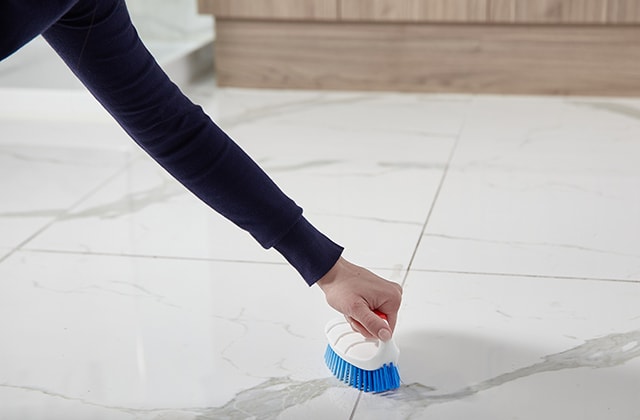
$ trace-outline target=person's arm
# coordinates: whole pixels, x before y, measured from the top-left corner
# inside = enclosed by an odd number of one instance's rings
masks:
[[[330,305],[365,327],[361,332],[369,331],[378,336],[383,328],[371,310],[378,309],[386,313],[393,329],[400,300],[399,287],[390,287],[386,281],[345,261],[341,256],[343,249],[320,232],[303,217],[301,208],[285,195],[254,161],[196,105],[191,102],[168,78],[140,40],[130,20],[123,0],[79,0],[75,6],[42,35],[105,108],[142,148],[181,183],[208,205],[249,233],[265,248],[276,248],[311,286],[318,281]]]

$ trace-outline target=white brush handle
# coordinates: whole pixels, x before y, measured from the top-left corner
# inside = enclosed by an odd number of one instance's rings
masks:
[[[392,364],[397,365],[399,356],[399,350],[393,339],[386,342],[376,339],[367,339],[357,332],[353,331],[349,323],[343,319],[339,319],[328,323],[325,330],[329,344],[335,353],[339,355],[345,361],[361,369],[371,371],[376,370],[386,364]]]

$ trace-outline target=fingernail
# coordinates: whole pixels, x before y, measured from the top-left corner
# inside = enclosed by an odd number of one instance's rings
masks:
[[[381,329],[378,334],[379,339],[385,342],[390,340],[392,336],[391,337],[391,332],[387,329]]]

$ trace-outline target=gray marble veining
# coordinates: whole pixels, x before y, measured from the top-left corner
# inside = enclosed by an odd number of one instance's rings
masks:
[[[626,104],[622,103],[606,102],[587,102],[573,101],[569,103],[579,106],[587,107],[599,110],[610,112],[619,115],[627,117],[633,119],[640,120],[640,108]]]
[[[370,101],[376,97],[375,95],[357,94],[339,98],[333,98],[324,94],[318,94],[313,96],[287,101],[280,101],[276,103],[257,107],[250,107],[234,115],[226,116],[215,119],[218,124],[225,129],[235,128],[239,126],[257,122],[274,117],[285,116],[290,116],[298,112],[307,111],[314,108],[338,104],[350,104]]]
[[[501,240],[480,238],[457,236],[444,234],[430,233],[425,233],[424,236],[456,241],[468,241],[503,245],[515,247],[544,247],[569,249],[593,253],[626,257],[630,257],[636,259],[640,259],[640,254],[635,254],[595,248],[572,244],[567,244],[548,242],[537,242],[529,241],[507,240],[509,241]]]
[[[201,420],[236,419],[241,420],[249,418],[264,420],[275,418],[282,412],[289,408],[304,404],[322,395],[330,389],[342,386],[335,378],[324,378],[307,381],[300,381],[285,377],[269,379],[253,387],[243,390],[221,407],[178,407],[174,408],[166,407],[146,409],[116,405],[100,404],[84,398],[74,397],[54,392],[35,386],[25,386],[6,384],[0,384],[0,388],[12,389],[41,394],[49,398],[62,399],[66,401],[81,405],[86,405],[117,412],[129,414],[135,419],[158,420],[170,419]]]
[[[91,284],[90,283],[73,288],[65,289],[48,285],[45,286],[42,282],[33,279],[32,284],[34,288],[45,290],[49,292],[70,295],[78,294],[78,295],[99,293],[100,294],[123,296],[138,299],[150,299],[158,304],[173,308],[181,308],[181,306],[170,302],[168,298],[152,291],[140,285],[124,281],[113,280],[103,285]]]
[[[304,404],[320,396],[333,387],[340,386],[338,381],[334,378],[325,378],[308,381],[298,381],[287,378],[271,378],[261,384],[238,393],[233,399],[221,407],[203,410],[194,420],[240,419],[253,418],[257,420],[264,420],[276,418],[281,413],[289,408]]]
[[[135,213],[153,205],[165,202],[177,196],[184,194],[184,190],[177,187],[175,183],[167,179],[160,184],[142,191],[132,192],[110,202],[88,207],[82,210],[74,211],[67,211],[64,209],[45,209],[18,211],[12,211],[0,212],[0,217],[9,218],[22,218],[55,217],[59,220],[70,220],[95,217],[103,219],[112,219]]]
[[[419,418],[423,410],[432,405],[461,400],[478,394],[484,391],[524,378],[544,373],[570,369],[588,368],[595,369],[609,368],[622,365],[640,356],[640,330],[611,334],[605,336],[588,340],[583,344],[565,351],[543,357],[541,362],[514,370],[452,392],[441,394],[435,387],[420,383],[405,384],[400,389],[384,394],[383,397],[396,401],[400,404],[410,406],[410,413],[405,418]]]
[[[321,168],[325,168],[334,165],[340,164],[343,161],[334,159],[328,159],[324,160],[315,160],[303,162],[294,163],[286,165],[270,165],[266,162],[263,166],[265,170],[271,173],[284,172],[290,172],[303,170],[310,169]]]

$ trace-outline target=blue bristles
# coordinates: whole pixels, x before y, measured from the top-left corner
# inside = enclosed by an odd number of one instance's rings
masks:
[[[393,363],[385,365],[376,370],[370,371],[361,369],[349,363],[343,359],[328,345],[325,354],[325,362],[334,375],[340,380],[353,387],[362,391],[378,393],[398,388],[400,385],[400,379],[398,369]]]

